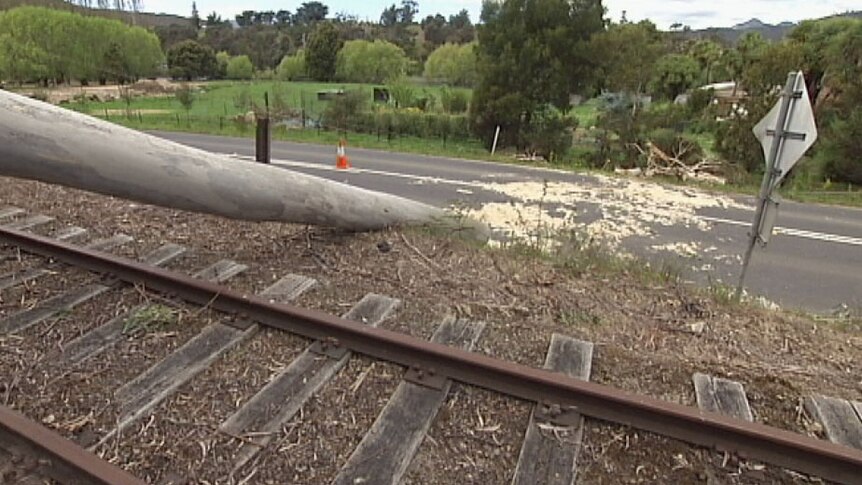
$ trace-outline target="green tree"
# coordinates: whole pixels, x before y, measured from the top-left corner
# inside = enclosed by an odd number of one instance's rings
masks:
[[[399,78],[405,74],[408,64],[408,60],[403,50],[391,43],[379,40],[372,42],[360,40],[346,42],[338,55],[336,73],[336,78],[341,81],[365,83],[380,83]]]
[[[534,113],[551,104],[563,111],[570,108],[570,94],[586,90],[592,83],[598,61],[591,51],[590,37],[604,28],[604,8],[600,0],[586,0],[575,2],[564,0],[511,0],[504,2],[484,2],[478,33],[479,43],[477,49],[479,82],[472,99],[470,117],[474,134],[490,144],[496,127],[501,126],[501,146],[512,145],[526,148],[525,135],[530,132]]]
[[[356,118],[364,109],[367,103],[367,96],[359,90],[350,90],[329,103],[323,114],[322,119],[324,126],[329,129],[334,129],[346,131],[355,125]]]
[[[304,2],[296,11],[294,18],[295,23],[302,25],[312,25],[325,20],[329,10],[327,6],[320,2],[313,1],[311,2]]]
[[[4,13],[0,11],[0,73],[5,79],[20,83],[30,80],[41,79],[49,73],[49,56],[44,50],[29,38],[25,18],[21,9],[15,9]]]
[[[432,52],[425,64],[424,77],[430,81],[441,82],[451,85],[464,86],[471,86],[475,83],[477,78],[475,44],[469,44],[459,45],[448,43],[441,46]]]
[[[291,56],[285,56],[277,68],[277,73],[278,79],[289,81],[296,81],[305,78],[306,74],[305,55],[304,50],[299,50],[297,53]]]
[[[799,53],[798,64],[794,69],[802,69],[805,73],[811,95],[814,100],[818,100],[821,89],[825,88],[830,83],[830,78],[840,74],[852,64],[847,60],[853,57],[837,57],[831,54],[849,31],[851,33],[862,20],[858,19],[838,17],[814,21],[804,21],[788,35],[789,42]]]
[[[766,47],[768,43],[758,31],[744,33],[737,42],[736,48],[742,57],[743,61],[746,66],[757,59],[760,56],[762,49]]]
[[[333,80],[336,74],[336,65],[340,50],[344,44],[334,24],[330,22],[323,22],[318,24],[309,39],[305,52],[305,62],[310,78],[316,81],[321,81],[325,82]]]
[[[235,16],[235,21],[239,27],[247,27],[252,25],[254,17],[255,12],[252,10],[243,10],[242,13]]]
[[[462,9],[459,13],[449,16],[447,28],[448,33],[446,41],[452,43],[461,44],[473,42],[476,36],[476,30],[471,21],[467,9]]]
[[[665,51],[663,40],[655,25],[648,21],[644,21],[637,23],[613,24],[606,30],[594,36],[592,40],[592,48],[597,58],[601,59],[601,88],[624,92],[634,95],[643,93],[652,77],[655,63]]]
[[[161,42],[162,47],[165,51],[176,44],[185,40],[198,40],[198,32],[191,24],[182,23],[184,24],[174,24],[161,26],[156,26],[153,30]],[[208,26],[206,33],[208,36],[211,32],[210,27]]]
[[[154,34],[140,27],[125,28],[121,43],[122,49],[126,57],[126,66],[128,70],[123,75],[133,80],[144,77],[152,77],[158,74],[165,59],[161,49],[159,40]]]
[[[225,78],[227,75],[227,68],[229,61],[230,63],[231,55],[225,51],[221,51],[216,54],[217,70],[217,74],[214,76],[220,78]]]
[[[719,79],[719,75],[723,79],[738,82],[744,67],[744,61],[743,57],[737,49],[726,49],[723,52],[718,62],[715,72],[715,79]]]
[[[700,67],[695,59],[690,56],[682,54],[668,54],[659,59],[656,64],[654,71],[654,76],[652,82],[652,88],[653,92],[667,99],[672,100],[689,89],[694,86],[699,77],[700,71]]]
[[[421,26],[415,25],[414,21],[415,17],[418,13],[418,3],[414,0],[402,0],[400,7],[393,4],[382,12],[380,20],[380,25],[383,30],[383,38],[401,48],[405,53],[414,58],[418,57],[417,39],[419,34],[422,30]]]
[[[190,123],[190,112],[192,108],[195,101],[195,94],[191,88],[188,84],[184,84],[178,88],[175,93],[175,97],[185,110],[187,114],[187,122]]]
[[[828,109],[821,110],[822,137],[817,159],[823,166],[823,174],[830,180],[862,185],[862,106],[862,19],[845,26],[826,49],[825,59],[828,63],[829,88],[835,93],[829,100]]]
[[[217,74],[218,68],[218,63],[214,52],[210,47],[202,45],[195,41],[187,40],[177,44],[170,49],[167,54],[167,61],[170,73],[173,77],[185,79],[189,81],[196,78],[207,77]]]
[[[226,69],[226,78],[234,80],[249,80],[253,78],[254,72],[254,67],[249,57],[245,55],[233,57],[229,60]]]
[[[709,40],[701,40],[692,45],[689,51],[689,55],[697,61],[703,74],[702,78],[704,83],[709,84],[713,82],[713,71],[716,65],[719,61],[723,52],[721,46],[714,42]]]
[[[240,29],[231,36],[225,43],[224,50],[228,51],[233,55],[247,55],[258,69],[274,68],[290,50],[292,42],[288,34],[271,25],[255,25],[248,28]]]
[[[3,14],[0,20],[0,34],[3,54],[2,67],[6,77],[19,82],[31,81],[63,83],[75,79],[85,83],[93,79],[123,81],[156,75],[163,61],[163,57],[157,37],[144,29],[129,26],[118,21],[97,17],[87,17],[70,12],[33,7],[22,7],[13,9]]]
[[[422,21],[420,25],[423,35],[425,54],[432,52],[445,43],[448,33],[447,23],[446,18],[439,14],[434,15],[429,15]]]
[[[192,3],[192,8],[190,22],[192,26],[196,31],[200,29],[202,24],[200,16],[195,2]]]
[[[769,44],[759,49],[757,53],[742,71],[742,82],[751,99],[763,96],[771,96],[776,90],[776,86],[783,86],[789,72],[797,70],[802,66],[803,58],[802,54],[794,42],[783,42]]]

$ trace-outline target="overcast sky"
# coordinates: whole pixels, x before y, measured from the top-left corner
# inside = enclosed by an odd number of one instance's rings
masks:
[[[862,9],[862,1],[858,0],[635,0],[605,0],[604,3],[612,20],[619,20],[622,10],[626,11],[629,20],[651,19],[661,28],[665,29],[676,22],[698,29],[708,27],[729,27],[753,18],[758,18],[767,23],[775,23],[821,17],[850,10]],[[213,10],[230,19],[243,10],[278,10],[283,9],[294,11],[301,1],[247,0],[243,1],[217,0],[198,0],[197,5],[202,17]],[[322,1],[330,7],[330,14],[344,12],[356,15],[363,19],[378,20],[383,8],[392,4],[393,0],[367,0],[360,2],[345,0]],[[441,13],[447,16],[465,8],[469,11],[474,22],[479,18],[482,0],[439,0],[435,1],[419,0],[420,17],[430,14]],[[186,5],[176,0],[144,0],[144,10],[189,15],[191,8],[191,0]]]

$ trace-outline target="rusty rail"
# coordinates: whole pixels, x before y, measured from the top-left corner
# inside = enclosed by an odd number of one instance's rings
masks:
[[[4,406],[0,406],[0,446],[12,454],[36,459],[36,472],[64,484],[120,485],[145,485],[145,482],[139,480],[116,466],[101,459],[74,443],[18,413]]]
[[[590,417],[630,426],[697,445],[735,453],[745,459],[753,459],[842,483],[856,483],[862,474],[862,451],[772,427],[731,418],[690,407],[632,394],[607,386],[566,377],[562,375],[444,346],[399,333],[372,327],[315,311],[282,304],[274,304],[258,297],[246,295],[227,288],[166,270],[15,230],[0,228],[0,240],[30,252],[46,256],[97,272],[109,274],[131,283],[143,283],[151,289],[224,312],[243,316],[270,327],[287,331],[310,338],[333,342],[372,357],[423,370],[429,376],[442,376],[526,400],[556,404]]]

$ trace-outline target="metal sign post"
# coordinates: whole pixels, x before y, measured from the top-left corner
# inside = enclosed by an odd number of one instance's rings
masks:
[[[758,241],[765,245],[769,240],[775,224],[780,198],[774,192],[782,180],[817,138],[817,133],[812,109],[802,72],[789,73],[779,101],[769,114],[754,127],[754,133],[763,145],[766,158],[766,167],[760,191],[754,220],[751,228],[750,237],[736,293],[737,301],[741,298],[745,279],[754,249]]]

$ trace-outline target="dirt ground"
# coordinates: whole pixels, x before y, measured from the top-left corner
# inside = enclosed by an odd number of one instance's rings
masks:
[[[692,374],[701,371],[744,383],[756,421],[811,435],[821,432],[800,406],[803,398],[812,392],[859,400],[862,393],[862,334],[856,324],[818,321],[806,316],[717,303],[701,291],[651,276],[634,265],[623,271],[574,272],[554,258],[540,257],[526,251],[481,247],[417,230],[359,234],[273,223],[249,223],[159,208],[40,183],[0,177],[0,206],[13,205],[91,230],[90,238],[122,232],[135,237],[133,248],[120,251],[140,255],[168,241],[188,246],[192,252],[171,268],[188,272],[227,257],[250,266],[249,270],[226,285],[256,293],[290,272],[316,278],[320,285],[297,300],[297,304],[341,315],[369,292],[401,299],[399,310],[380,326],[428,339],[446,314],[487,323],[474,351],[531,366],[541,366],[553,332],[594,342],[592,381],[687,405],[695,405]],[[332,479],[384,405],[404,373],[400,367],[356,356],[246,467],[232,472],[230,458],[243,442],[219,431],[217,427],[309,344],[304,339],[263,330],[228,353],[119,438],[98,449],[99,454],[154,483],[169,477],[182,477],[196,483],[324,483]],[[128,288],[17,335],[0,338],[1,400],[83,443],[105,432],[117,417],[112,391],[181,344],[220,315],[181,306],[178,318],[152,332],[123,340],[109,355],[57,376],[49,358],[76,335],[157,295]],[[531,404],[456,383],[407,473],[406,483],[509,483],[518,458]],[[808,483],[808,477],[739,460],[634,429],[588,419],[578,469],[582,483]],[[53,291],[86,278],[72,270],[59,270],[51,277],[13,293],[0,293],[0,311],[8,314]],[[4,266],[22,265],[13,250],[0,248]]]
[[[95,101],[111,101],[121,99],[127,93],[133,96],[148,96],[152,97],[172,95],[180,85],[167,79],[158,79],[156,80],[142,80],[130,85],[115,85],[65,86],[51,87],[46,89],[38,88],[24,89],[19,91],[22,95],[32,96],[37,93],[46,96],[46,101],[55,104],[69,103],[83,96],[88,100]],[[192,86],[198,86],[200,83],[191,83]]]

